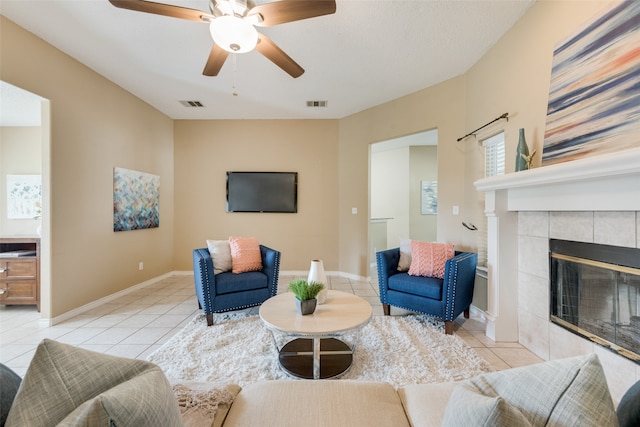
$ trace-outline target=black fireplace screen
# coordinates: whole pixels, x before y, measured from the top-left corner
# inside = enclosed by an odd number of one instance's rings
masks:
[[[606,347],[636,362],[640,362],[640,249],[557,240],[551,239],[550,244],[551,302],[551,321],[569,330]]]

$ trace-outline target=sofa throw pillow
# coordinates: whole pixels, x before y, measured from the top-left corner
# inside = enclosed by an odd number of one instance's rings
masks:
[[[232,237],[229,237],[232,262],[232,272],[237,274],[252,271],[258,271],[262,269],[262,259],[258,239],[254,237]]]
[[[414,276],[419,276],[444,278],[444,273],[446,261],[455,255],[454,244],[423,242],[413,240],[411,242],[411,263],[408,274]]]
[[[397,270],[403,272],[405,272],[409,270],[411,262],[411,239],[400,239],[400,245],[399,249],[400,251],[400,255]]]
[[[42,427],[55,425],[66,426],[104,425],[169,426],[181,426],[180,410],[168,381],[159,367],[149,362],[106,355],[45,339],[38,346],[10,410],[6,426],[19,426]]]
[[[532,426],[529,422],[517,408],[511,405],[503,398],[499,396],[487,396],[479,393],[472,387],[465,384],[461,384],[454,389],[450,399],[458,403],[453,411],[447,408],[442,424],[443,427],[473,426],[511,427],[514,426],[523,427]]]
[[[224,272],[232,271],[232,261],[229,240],[206,240],[207,246],[213,262],[214,268],[214,274],[218,274]]]
[[[0,426],[4,426],[9,412],[22,380],[20,376],[16,374],[13,370],[3,364],[0,364]]]
[[[499,396],[509,404],[518,409],[532,426],[564,426],[575,425],[592,427],[601,426],[617,426],[618,422],[603,370],[596,355],[590,355],[551,361],[514,369],[489,373],[465,381],[458,386],[480,395],[492,398]],[[467,402],[450,398],[445,411],[445,418],[454,416]]]

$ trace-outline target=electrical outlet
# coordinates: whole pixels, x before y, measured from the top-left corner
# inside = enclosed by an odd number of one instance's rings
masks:
[[[353,207],[352,210],[352,212],[351,213],[355,215],[356,213],[357,215],[358,211],[357,207]]]
[[[453,215],[459,215],[459,206],[455,205],[454,207],[453,205]]]
[[[144,265],[142,261],[140,261],[138,266],[139,270],[143,270],[144,269]]]

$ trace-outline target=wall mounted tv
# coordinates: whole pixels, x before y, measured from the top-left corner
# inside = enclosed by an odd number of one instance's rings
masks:
[[[226,212],[260,212],[297,213],[297,172],[235,172],[227,171],[227,197]]]

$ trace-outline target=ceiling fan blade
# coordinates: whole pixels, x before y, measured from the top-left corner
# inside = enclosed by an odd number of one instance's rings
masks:
[[[250,10],[249,14],[259,13],[263,17],[263,21],[254,25],[266,27],[294,21],[335,13],[336,9],[336,5],[335,0],[282,0],[256,6]]]
[[[112,5],[119,8],[167,16],[199,22],[208,22],[215,17],[210,14],[200,10],[187,8],[159,3],[143,0],[109,0]]]
[[[291,58],[272,41],[264,35],[259,34],[259,40],[255,49],[294,78],[298,77],[304,73],[304,69]]]
[[[208,76],[217,76],[219,72],[227,58],[229,52],[228,52],[217,45],[214,45],[211,51],[204,69],[203,71],[203,75]]]

